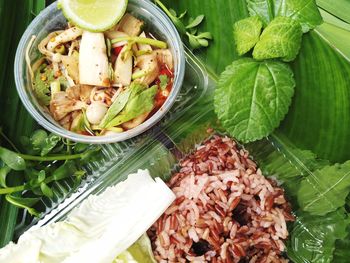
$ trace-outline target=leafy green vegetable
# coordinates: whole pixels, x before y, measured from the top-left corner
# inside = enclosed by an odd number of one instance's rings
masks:
[[[52,68],[48,67],[46,64],[42,64],[35,73],[34,81],[33,86],[34,92],[39,102],[46,106],[48,106],[50,102],[51,98],[50,93],[50,83],[55,80],[54,79],[54,74]]]
[[[0,168],[0,187],[6,188],[7,187],[6,183],[6,179],[7,175],[11,170],[12,169],[7,166],[7,165],[4,165],[4,166]]]
[[[148,263],[156,263],[156,261],[154,258],[150,240],[149,239],[146,233],[139,238],[137,242],[135,242],[131,247],[130,246],[126,252],[129,253],[133,260],[137,262]],[[131,261],[120,261],[122,257],[118,256],[117,258],[117,262],[123,262],[127,263]]]
[[[103,128],[114,118],[121,112],[127,103],[132,90],[128,89],[120,93],[116,99],[108,110],[106,114],[103,118],[99,126],[102,128]]]
[[[193,19],[191,17],[190,22],[186,27],[188,29],[194,28],[200,25],[204,19],[205,16],[203,15],[201,15],[197,16],[197,17]]]
[[[117,126],[128,121],[133,119],[147,112],[151,111],[154,107],[154,97],[156,94],[158,87],[156,86],[152,86],[141,93],[129,101],[122,112],[108,124],[107,124],[106,128]]]
[[[167,88],[169,81],[169,79],[167,75],[160,75],[159,78],[160,82],[160,86],[161,90],[165,90]]]
[[[295,83],[293,77],[293,73],[287,64],[269,61],[259,62],[249,58],[245,58],[234,61],[222,74],[215,92],[214,105],[216,113],[224,128],[234,137],[243,142],[248,142],[260,139],[269,134],[275,129],[288,111],[294,91]]]
[[[332,262],[334,247],[336,239],[344,239],[347,235],[346,229],[350,222],[349,217],[345,215],[343,211],[341,210],[329,214],[325,217],[315,217],[303,213],[299,213],[298,221],[294,223],[293,231],[291,233],[291,237],[288,243],[287,254],[294,262],[317,262],[328,263]],[[337,261],[333,261],[334,262],[338,263]]]
[[[16,1],[7,2],[3,1],[0,2],[0,23],[3,28],[0,32],[0,90],[1,94],[0,99],[0,105],[7,106],[2,108],[2,113],[0,116],[0,122],[6,132],[15,144],[19,144],[19,139],[22,135],[29,134],[32,130],[35,122],[22,104],[17,93],[14,81],[14,72],[13,68],[15,59],[16,50],[13,43],[18,43],[28,25],[35,15],[39,13],[45,6],[45,0],[29,0],[20,3]],[[4,196],[0,198],[0,213],[1,217],[0,224],[0,248],[12,240],[14,231],[17,221],[18,209],[6,201]],[[7,184],[12,185],[20,183],[22,179],[21,173],[15,173],[19,176],[8,176]]]
[[[24,198],[18,197],[11,195],[7,194],[9,195],[6,195],[6,200],[10,203],[18,207],[24,208],[25,209],[32,215],[38,217],[39,215],[39,213],[33,208],[31,207],[33,206],[41,199],[37,198]]]
[[[259,40],[263,24],[258,16],[253,16],[239,21],[234,24],[234,31],[233,29],[234,39],[238,55],[243,55],[253,48]]]
[[[349,234],[343,239],[336,240],[335,245],[335,250],[333,254],[333,262],[338,263],[347,263],[349,262],[350,254],[350,231],[348,231]]]
[[[251,16],[258,15],[262,20],[266,26],[276,17],[282,16],[291,18],[298,22],[302,27],[303,32],[305,33],[314,28],[322,23],[322,18],[317,7],[315,0],[246,0],[249,12]]]
[[[23,170],[26,168],[26,164],[23,158],[16,153],[9,150],[3,147],[0,147],[0,158],[10,169],[18,171]]]
[[[314,174],[307,177],[302,181],[298,193],[298,201],[301,209],[314,215],[324,215],[337,209],[344,206],[346,198],[350,191],[350,161],[343,164],[336,164],[332,166],[326,166],[323,168],[315,171]]]
[[[64,179],[72,175],[76,172],[77,169],[75,163],[72,161],[66,161],[66,162],[56,169],[52,174],[53,177],[56,181]]]
[[[39,129],[41,130],[36,130],[28,140],[26,138],[22,138],[22,140],[25,144],[25,146],[29,148],[32,152],[34,154],[39,154],[42,156],[44,156],[51,152],[55,147],[61,139],[60,137],[54,134],[52,134],[48,135],[46,131]]]
[[[198,49],[202,47],[208,47],[209,42],[212,38],[211,32],[198,32],[197,28],[203,21],[205,17],[203,14],[199,15],[194,18],[191,17],[187,26],[180,20],[188,13],[185,10],[179,17],[173,9],[169,9],[159,0],[155,0],[155,3],[159,5],[162,10],[167,14],[174,24],[178,30],[181,35],[187,35],[189,43],[192,49]]]
[[[282,58],[282,60],[287,62],[292,61],[296,58],[300,48],[303,33],[302,32],[301,27],[297,22],[290,18],[286,17],[277,17],[269,24],[263,32],[258,43],[256,45],[254,49],[253,54],[254,59],[260,60],[278,58]]]

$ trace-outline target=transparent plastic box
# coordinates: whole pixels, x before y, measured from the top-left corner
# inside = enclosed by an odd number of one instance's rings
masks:
[[[213,128],[218,133],[222,132],[213,111],[213,93],[216,83],[207,72],[205,66],[186,48],[186,69],[184,83],[177,97],[173,106],[161,121],[151,129],[139,136],[119,143],[103,145],[101,159],[85,167],[87,175],[79,187],[73,187],[73,181],[56,182],[54,186],[54,199],[43,198],[39,205],[44,211],[40,219],[34,219],[24,212],[22,222],[17,227],[17,236],[34,225],[39,226],[64,219],[71,210],[78,205],[91,194],[97,194],[125,179],[127,175],[139,169],[149,169],[152,176],[156,177],[169,178],[172,171],[176,170],[178,161],[191,151],[204,140],[209,137],[208,128]],[[298,211],[297,195],[299,175],[305,176],[317,191],[313,201],[317,202],[319,197],[325,194],[319,190],[320,185],[314,172],[314,168],[299,149],[282,136],[273,135],[258,142],[243,145],[262,169],[266,176],[278,177],[279,173],[283,174],[284,181],[289,183],[284,185],[287,198],[292,204],[293,210]],[[332,262],[329,258],[324,257],[324,250],[330,249],[328,241],[333,238],[319,226],[326,225],[328,229],[335,229],[341,221],[342,211],[336,211],[340,217],[319,216],[314,218],[312,222],[304,215],[296,214],[296,222],[290,232],[288,247],[292,247],[294,252],[287,254],[293,262]],[[350,174],[344,174],[341,180],[349,180]],[[331,201],[327,200],[329,207],[333,205]],[[302,255],[308,255],[307,259]]]
[[[125,179],[127,175],[141,169],[149,169],[152,176],[168,179],[172,171],[176,170],[178,161],[194,149],[200,143],[211,135],[207,132],[208,128],[219,127],[211,106],[212,102],[215,83],[206,72],[204,65],[188,50],[186,50],[186,66],[185,81],[173,107],[160,123],[146,133],[127,141],[103,146],[101,160],[91,163],[85,167],[88,175],[78,188],[74,188],[69,180],[62,183],[55,183],[54,189],[55,197],[51,199],[44,198],[39,206],[46,208],[40,219],[35,219],[24,213],[22,223],[17,226],[17,236],[22,233],[33,225],[40,226],[53,222],[63,220],[69,212],[91,194],[97,194]],[[312,168],[298,155],[295,147],[287,139],[281,141],[281,137],[271,136],[258,142],[240,146],[249,150],[251,156],[263,170],[266,176],[277,176],[274,171],[280,171],[292,180],[295,175],[309,175],[313,178]],[[323,258],[323,241],[326,234],[317,228],[317,224],[325,224],[330,227],[336,227],[337,220],[325,217],[315,224],[308,221],[304,221],[304,217],[300,217],[296,214],[295,226],[291,232],[288,242],[290,246],[294,248],[294,253],[289,257],[296,262],[331,262]],[[297,206],[295,188],[286,186],[286,194],[293,207]],[[311,252],[313,260],[305,259],[295,251]],[[311,182],[316,188],[318,183]],[[215,132],[220,133],[220,128]],[[344,180],[350,175],[345,175]],[[298,239],[302,236],[302,240]]]

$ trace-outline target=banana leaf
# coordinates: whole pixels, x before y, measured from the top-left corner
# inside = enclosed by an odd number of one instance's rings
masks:
[[[25,1],[17,0],[11,1],[0,1],[0,20],[2,28],[0,32],[0,103],[1,107],[0,124],[2,129],[14,143],[18,145],[20,136],[30,133],[33,129],[35,122],[27,112],[22,105],[17,94],[14,81],[13,70],[14,59],[17,45],[25,29],[30,22],[45,6],[45,0],[27,0]],[[18,209],[1,198],[0,201],[0,247],[6,245],[13,237],[14,229],[16,225],[18,214]],[[21,180],[21,177],[9,179],[9,184],[16,183],[10,180]]]
[[[350,5],[350,1],[345,0],[329,1],[317,1],[327,13],[327,22],[319,27],[314,31],[305,35],[302,50],[293,65],[297,84],[294,101],[286,118],[279,130],[282,134],[286,136],[299,148],[312,150],[318,157],[335,162],[341,162],[350,159],[350,151],[346,150],[350,147],[350,128],[350,86],[350,70],[348,41],[350,37],[350,33],[347,22],[350,17],[350,13],[346,11]],[[232,31],[233,24],[248,15],[245,0],[233,0],[229,1],[219,0],[194,0],[188,1],[182,0],[176,1],[166,0],[166,4],[179,13],[187,9],[189,18],[202,14],[206,15],[206,20],[201,29],[212,33],[214,40],[209,49],[198,52],[214,77],[221,73],[225,67],[237,58]]]

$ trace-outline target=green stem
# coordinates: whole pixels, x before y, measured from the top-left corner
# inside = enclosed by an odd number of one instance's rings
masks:
[[[145,76],[149,73],[148,70],[141,70],[139,71],[138,71],[132,74],[132,80],[133,80],[144,77]]]
[[[6,136],[1,127],[0,130],[0,134],[9,144],[16,152],[19,152],[18,148],[14,145],[12,141]]]
[[[65,155],[47,156],[36,156],[24,154],[17,154],[21,157],[26,160],[35,161],[53,161],[68,160],[79,159],[83,157],[85,153],[81,153],[79,154]]]
[[[21,191],[25,190],[25,186],[23,185],[19,186],[13,187],[4,188],[0,188],[0,195],[6,194],[10,194],[16,192],[23,192]]]
[[[113,44],[124,41],[133,42],[142,44],[146,44],[157,47],[163,49],[167,48],[167,43],[165,42],[153,39],[141,37],[120,37],[115,39],[114,39],[110,42]]]
[[[170,17],[174,17],[173,16],[171,13],[160,0],[155,0],[156,4],[160,6],[163,11]]]
[[[159,0],[155,0],[156,4],[159,5],[162,10],[167,14],[181,34],[185,34],[186,32],[186,28],[185,26],[178,17],[173,16],[166,6]]]

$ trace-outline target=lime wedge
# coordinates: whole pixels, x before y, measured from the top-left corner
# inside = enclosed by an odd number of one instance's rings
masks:
[[[65,17],[73,23],[79,27],[86,30],[94,32],[101,32],[106,30],[112,27],[120,21],[126,11],[128,0],[59,0],[58,4],[58,8],[61,8]]]

